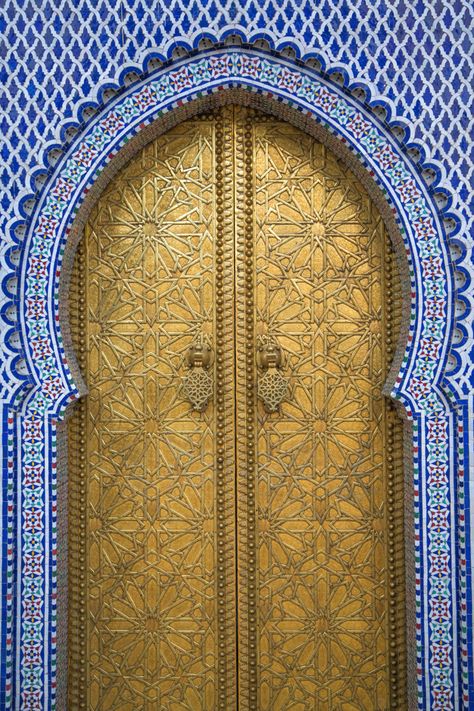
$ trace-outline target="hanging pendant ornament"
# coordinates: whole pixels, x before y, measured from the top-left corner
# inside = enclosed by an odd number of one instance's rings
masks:
[[[189,372],[183,379],[183,390],[186,397],[189,401],[194,409],[200,412],[204,411],[213,394],[213,381],[208,371],[211,364],[212,356],[212,349],[206,337],[200,334],[192,344],[186,354],[186,361],[189,368]]]
[[[266,411],[270,413],[278,411],[280,405],[287,393],[288,389],[288,379],[283,376],[281,372],[283,361],[281,348],[275,339],[267,335],[258,336],[257,364],[260,370],[264,374],[259,376],[257,390],[259,398],[263,401]]]

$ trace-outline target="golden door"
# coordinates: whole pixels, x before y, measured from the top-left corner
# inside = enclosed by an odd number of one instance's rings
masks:
[[[228,107],[186,121],[148,144],[113,181],[94,209],[78,252],[71,288],[71,329],[90,390],[70,424],[70,534],[69,709],[112,711],[379,711],[405,708],[403,489],[400,429],[394,411],[381,393],[397,331],[399,292],[394,261],[382,220],[361,183],[325,146],[288,123],[244,108]]]

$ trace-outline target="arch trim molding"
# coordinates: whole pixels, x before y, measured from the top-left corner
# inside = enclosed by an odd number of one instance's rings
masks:
[[[18,431],[19,492],[16,608],[20,621],[14,644],[11,630],[10,666],[6,668],[10,700],[20,698],[27,709],[53,708],[56,683],[56,598],[58,593],[56,563],[56,428],[67,407],[81,395],[81,385],[74,381],[61,330],[59,308],[59,288],[63,255],[79,208],[101,173],[133,136],[167,113],[203,96],[233,88],[244,88],[286,104],[324,127],[348,148],[383,192],[403,238],[403,249],[409,272],[410,322],[405,349],[388,389],[412,421],[415,525],[415,587],[418,708],[436,711],[461,708],[457,677],[461,664],[458,631],[458,572],[462,558],[456,539],[455,420],[453,405],[445,393],[443,380],[452,334],[454,284],[442,214],[438,211],[433,195],[414,164],[383,122],[347,91],[324,76],[290,59],[257,49],[230,46],[210,49],[167,64],[124,90],[91,119],[57,163],[33,209],[20,266],[18,299],[21,337],[27,372],[17,391]]]

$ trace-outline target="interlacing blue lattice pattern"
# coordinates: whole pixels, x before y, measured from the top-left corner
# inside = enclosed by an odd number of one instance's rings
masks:
[[[464,509],[454,507],[468,493],[463,476],[468,461],[464,434],[468,429],[469,400],[473,374],[469,313],[464,311],[471,277],[468,192],[472,179],[472,145],[466,140],[472,73],[469,57],[470,6],[466,3],[383,3],[275,2],[220,3],[196,2],[98,2],[88,0],[34,3],[7,0],[3,9],[8,109],[5,118],[2,217],[7,229],[2,248],[6,334],[2,344],[5,355],[0,368],[4,392],[24,396],[26,383],[35,388],[24,402],[20,433],[11,412],[5,416],[7,466],[4,493],[3,563],[5,604],[2,619],[2,696],[6,708],[42,709],[54,702],[56,683],[56,418],[76,395],[58,327],[57,299],[61,261],[68,230],[86,191],[123,142],[162,112],[172,110],[174,100],[189,101],[200,91],[215,91],[237,81],[253,91],[268,91],[313,116],[347,144],[385,190],[404,237],[410,268],[412,308],[406,354],[393,392],[414,421],[414,462],[416,551],[417,673],[419,707],[439,711],[469,707],[469,679],[472,674],[470,631],[470,575],[466,575],[469,535]],[[343,89],[294,63],[249,50],[217,50],[173,64],[126,91],[122,90],[132,69],[138,77],[151,71],[156,61],[227,38],[249,45],[261,37],[272,51],[288,47],[305,62],[309,57],[347,88]],[[445,229],[456,249],[458,330],[452,343],[453,293]],[[16,519],[19,583],[14,585],[13,527]],[[377,119],[377,92],[386,97],[381,105],[392,128]],[[349,95],[361,81],[365,108]],[[398,120],[405,146],[391,136]],[[16,275],[21,274],[20,302],[14,297]],[[21,481],[21,499],[15,498],[15,481]],[[420,164],[406,160],[407,149]],[[123,93],[111,104],[116,89]],[[15,317],[23,315],[20,331]],[[457,405],[446,403],[445,392]],[[21,457],[22,473],[15,474]],[[450,366],[445,369],[450,345]],[[436,212],[433,196],[442,210]]]

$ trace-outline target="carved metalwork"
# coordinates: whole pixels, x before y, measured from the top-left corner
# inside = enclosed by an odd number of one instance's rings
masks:
[[[263,375],[259,375],[258,382],[258,394],[264,404],[266,411],[270,413],[278,411],[280,405],[287,394],[289,382],[280,371],[283,362],[281,349],[276,340],[266,335],[261,335],[258,339],[257,361],[259,368],[263,371]]]
[[[208,371],[211,364],[211,358],[212,350],[210,344],[203,335],[199,335],[190,347],[186,355],[186,361],[190,370],[183,379],[183,390],[185,395],[192,405],[195,410],[202,412],[206,407],[213,394],[213,380]]]
[[[70,423],[71,517],[80,524],[70,531],[70,709],[109,710],[127,708],[237,711],[247,711],[309,708],[375,711],[406,709],[404,633],[403,488],[400,423],[380,392],[399,326],[399,287],[383,224],[362,186],[325,147],[292,126],[244,108],[230,107],[188,121],[148,145],[116,178],[95,209],[80,249],[71,292],[73,334],[91,392]],[[183,400],[184,379],[199,370],[213,378],[213,393],[199,416]],[[260,385],[267,373],[291,374],[291,398],[266,394]],[[270,418],[256,400],[264,395],[279,415]],[[183,363],[194,367],[183,377]],[[203,344],[212,342],[212,357]]]
[[[322,145],[284,122],[257,116],[252,120],[253,174],[244,203],[253,209],[253,274],[246,282],[254,295],[257,333],[270,332],[284,351],[292,382],[292,398],[281,403],[278,417],[268,417],[257,409],[255,431],[257,467],[255,474],[258,632],[258,710],[265,711],[287,708],[314,708],[330,711],[347,707],[361,711],[406,708],[403,671],[404,637],[399,625],[395,629],[390,613],[403,614],[403,586],[399,592],[393,584],[403,576],[402,499],[393,498],[393,464],[400,478],[400,448],[395,455],[393,433],[397,420],[380,391],[388,368],[383,333],[392,328],[384,310],[385,227],[357,179]]]
[[[235,709],[235,613],[233,480],[228,475],[234,455],[233,392],[233,297],[228,297],[230,272],[223,270],[223,260],[233,262],[233,228],[226,226],[222,209],[216,204],[217,192],[232,189],[231,164],[223,171],[222,117],[210,115],[184,123],[150,144],[121,172],[99,202],[90,220],[76,266],[84,271],[72,281],[71,305],[81,325],[73,330],[89,385],[89,395],[70,427],[71,511],[71,631],[69,708],[94,710],[121,709]],[[215,348],[215,399],[198,418],[182,397],[182,367],[196,332],[211,335]],[[75,523],[78,510],[84,519],[84,537],[79,540]]]

